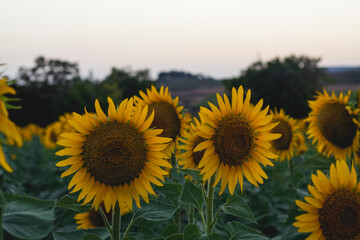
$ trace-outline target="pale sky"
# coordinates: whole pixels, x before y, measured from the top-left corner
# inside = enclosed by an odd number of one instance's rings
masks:
[[[322,57],[321,66],[360,66],[360,0],[333,1],[329,0],[304,0],[300,1],[284,0],[144,0],[118,1],[106,0],[101,1],[83,0],[0,0],[0,62],[7,63],[5,74],[15,78],[19,66],[33,67],[36,56],[43,55],[47,58],[55,58],[79,63],[82,75],[86,77],[91,69],[94,77],[100,79],[109,73],[112,66],[121,68],[130,66],[134,70],[146,68],[150,69],[152,77],[156,78],[159,71],[182,70],[220,78],[238,76],[240,71],[259,59],[266,61],[278,56],[283,57],[292,54],[303,54],[313,57]]]

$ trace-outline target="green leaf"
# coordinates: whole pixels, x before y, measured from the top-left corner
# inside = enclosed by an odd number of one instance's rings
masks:
[[[167,198],[165,199],[171,199],[177,202],[178,201],[179,201],[180,196],[183,189],[183,185],[182,184],[174,183],[163,183],[165,184],[161,187],[159,187],[159,191]]]
[[[229,195],[229,196],[225,204],[221,207],[225,214],[227,214],[239,217],[250,221],[254,223],[257,223],[255,218],[251,210],[244,199],[240,196],[235,194],[233,195]]]
[[[126,236],[126,237],[122,239],[124,240],[136,240],[136,238],[132,236]]]
[[[146,205],[136,213],[137,217],[145,218],[146,219],[150,221],[161,221],[169,219],[173,217],[175,213],[180,207],[181,206],[170,205],[165,203],[159,202],[151,202],[150,204]]]
[[[198,181],[202,181],[202,176],[200,174],[201,171],[199,170],[191,169],[177,168],[179,169],[175,169],[183,173],[184,174],[188,175],[193,179],[191,180]]]
[[[195,224],[188,224],[184,229],[184,239],[189,240],[198,240],[201,236],[202,235],[197,225]]]
[[[226,225],[226,226],[231,237],[229,240],[238,240],[242,239],[251,240],[268,240],[270,239],[257,230],[244,225],[242,223],[238,222],[231,222]]]
[[[44,200],[33,198],[33,197],[5,194],[6,204],[3,210],[3,228],[9,233],[14,236],[18,238],[29,239],[40,239],[46,237],[50,233],[53,228],[53,222],[55,218],[54,214],[54,210],[56,202],[55,200]]]
[[[56,207],[64,208],[72,210],[79,213],[83,213],[91,209],[91,205],[89,204],[82,205],[81,203],[77,202],[76,197],[72,195],[66,195],[63,197],[57,202]]]
[[[104,240],[110,236],[106,228],[98,228],[96,229],[82,230],[71,231],[69,232],[52,232],[52,233],[54,240],[77,240],[81,239],[92,240],[96,240],[100,239]]]
[[[183,191],[181,195],[180,200],[184,205],[190,205],[195,207],[198,209],[202,209],[204,202],[204,200],[201,188],[193,184],[191,181],[187,180],[184,186]]]
[[[167,237],[166,240],[184,240],[183,234],[179,233],[175,234],[174,234]]]
[[[220,236],[218,234],[212,233],[210,234],[202,235],[199,240],[219,240]]]
[[[0,209],[1,209],[5,206],[6,202],[6,200],[3,192],[1,188],[0,190]]]
[[[162,232],[162,236],[165,237],[178,233],[179,233],[179,228],[178,224],[172,223],[174,224],[171,224],[165,227]]]
[[[83,239],[84,240],[102,240],[100,237],[94,234],[88,234],[84,236]]]

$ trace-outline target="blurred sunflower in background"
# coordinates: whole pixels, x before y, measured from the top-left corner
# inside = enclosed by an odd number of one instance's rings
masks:
[[[163,131],[159,136],[171,138],[173,142],[163,152],[170,157],[171,153],[174,153],[175,147],[177,145],[179,136],[182,136],[186,130],[187,126],[186,119],[192,120],[189,118],[185,118],[182,112],[184,107],[178,105],[179,98],[172,99],[171,94],[169,91],[168,87],[161,86],[159,91],[152,85],[151,90],[147,88],[147,93],[140,91],[139,93],[142,98],[135,96],[135,102],[142,107],[148,106],[149,110],[148,117],[154,109],[154,119],[150,127],[158,129],[163,129]]]
[[[295,119],[294,119],[288,115],[287,116],[282,108],[280,111],[274,110],[276,111],[270,111],[270,113],[273,117],[272,122],[275,123],[279,123],[270,131],[273,133],[277,133],[281,134],[281,137],[275,140],[271,141],[272,146],[271,149],[275,154],[279,155],[278,161],[290,160],[293,157],[300,142],[300,137],[299,128],[297,124]]]
[[[210,109],[201,106],[199,115],[204,119],[203,123],[198,129],[197,135],[205,139],[194,148],[193,152],[204,151],[203,156],[198,165],[202,169],[203,179],[206,180],[213,176],[217,173],[213,187],[221,180],[221,186],[220,195],[229,183],[228,189],[232,195],[238,181],[242,192],[243,188],[243,175],[251,183],[258,187],[258,183],[263,184],[263,178],[267,179],[267,175],[259,164],[260,162],[263,166],[274,165],[268,158],[273,159],[279,157],[270,150],[271,145],[270,141],[277,139],[282,135],[277,133],[271,133],[271,130],[279,123],[271,123],[273,116],[267,115],[269,107],[261,110],[263,103],[262,98],[254,107],[250,103],[251,93],[250,89],[245,95],[245,101],[242,85],[238,89],[232,88],[232,104],[224,93],[223,99],[217,94],[218,107],[209,102]]]
[[[43,135],[45,130],[41,127],[35,124],[31,123],[24,127],[18,127],[18,131],[19,131],[24,141],[29,141],[31,140],[33,136],[41,136]]]
[[[7,142],[20,147],[22,146],[22,140],[21,136],[16,127],[15,123],[10,120],[8,116],[7,106],[11,106],[6,101],[12,100],[4,96],[6,94],[10,94],[15,95],[16,91],[12,87],[8,86],[7,78],[0,78],[0,132],[4,134]],[[8,163],[7,163],[5,155],[2,148],[1,144],[0,145],[0,164],[5,170],[9,172],[14,172]],[[0,143],[2,144],[1,139],[0,138]]]
[[[335,167],[333,163],[330,168],[330,175],[328,179],[322,172],[318,170],[317,175],[313,174],[312,179],[313,185],[308,185],[308,189],[312,196],[305,197],[305,203],[296,199],[296,205],[306,212],[306,213],[296,217],[296,222],[292,224],[298,228],[298,232],[311,233],[306,239],[311,240],[323,239],[346,240],[351,240],[360,239],[360,186],[357,182],[357,175],[353,164],[350,172],[346,161],[338,160]]]
[[[163,185],[159,180],[165,181],[163,176],[169,173],[160,167],[172,168],[170,164],[163,159],[167,156],[161,152],[171,143],[171,138],[160,137],[162,130],[156,129],[149,129],[154,117],[153,111],[148,117],[148,107],[140,108],[134,106],[133,98],[126,99],[116,108],[111,98],[108,98],[108,117],[101,108],[98,100],[95,101],[96,116],[87,112],[82,116],[74,112],[74,120],[69,120],[70,125],[75,129],[76,133],[65,133],[61,135],[62,139],[57,143],[66,148],[55,153],[60,156],[72,156],[55,164],[60,167],[71,165],[72,166],[60,176],[65,177],[75,173],[67,188],[74,188],[72,192],[81,191],[77,201],[84,199],[83,204],[87,203],[94,199],[92,205],[97,210],[100,203],[104,202],[105,209],[108,213],[118,202],[122,213],[127,208],[132,209],[133,198],[140,209],[140,196],[149,204],[148,193],[155,195],[150,183],[160,186]]]
[[[104,219],[103,218],[100,212],[93,209],[90,210],[84,213],[80,213],[75,215],[74,218],[76,220],[77,228],[80,229],[89,229],[96,228],[105,227]],[[112,219],[112,211],[110,210],[109,212],[105,212],[105,216],[110,223]],[[126,205],[125,208],[121,213],[121,215],[123,215],[128,213],[132,210],[130,208],[126,208]],[[102,204],[100,204],[103,209],[104,207],[103,202]]]
[[[315,101],[309,101],[309,104],[311,111],[307,120],[309,124],[308,132],[309,138],[313,138],[313,144],[317,141],[317,150],[327,156],[333,155],[338,159],[345,159],[350,156],[352,152],[359,148],[359,136],[358,123],[352,111],[347,106],[350,95],[350,91],[345,96],[341,92],[338,98],[332,91],[331,97],[324,88],[324,94],[319,93]]]
[[[57,146],[57,141],[59,140],[60,136],[63,132],[62,130],[62,126],[61,122],[57,121],[48,125],[45,129],[44,134],[42,138],[42,142],[45,147],[51,149],[55,149]]]
[[[194,148],[200,143],[206,140],[202,137],[196,134],[199,130],[199,126],[201,125],[200,121],[196,118],[194,116],[193,121],[194,122],[190,124],[189,131],[188,131],[184,133],[182,138],[178,140],[183,143],[183,145],[179,145],[179,150],[183,150],[182,152],[177,155],[177,159],[179,159],[179,165],[185,167],[183,168],[195,169],[199,169],[198,165],[204,154],[204,150],[200,151],[194,152]]]

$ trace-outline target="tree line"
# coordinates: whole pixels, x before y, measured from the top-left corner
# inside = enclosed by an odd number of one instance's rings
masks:
[[[33,67],[21,67],[18,72],[18,76],[14,85],[20,100],[17,104],[23,107],[19,110],[10,110],[11,119],[20,126],[24,126],[30,123],[35,123],[43,127],[57,120],[63,114],[69,112],[84,112],[84,107],[93,112],[95,99],[99,100],[102,106],[106,106],[106,100],[108,96],[117,102],[138,94],[140,90],[144,91],[153,84],[169,81],[182,81],[180,76],[185,76],[183,81],[201,81],[209,85],[214,79],[179,71],[163,72],[159,74],[159,81],[151,79],[149,70],[145,69],[135,71],[127,68],[111,68],[110,74],[101,80],[94,80],[90,78],[82,78],[79,73],[79,67],[77,63],[56,59],[49,59],[42,56],[36,58]],[[284,108],[286,112],[294,117],[305,118],[309,110],[307,102],[315,95],[315,91],[321,90],[322,86],[330,80],[324,69],[318,66],[320,59],[303,56],[290,56],[283,59],[275,58],[267,62],[257,61],[241,72],[239,76],[229,79],[222,79],[225,89],[231,93],[231,88],[243,85],[245,89],[252,89],[252,100],[257,102],[263,97],[264,105],[268,105],[272,108]]]

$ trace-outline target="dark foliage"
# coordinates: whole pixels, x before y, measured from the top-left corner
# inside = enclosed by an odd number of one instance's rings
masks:
[[[264,63],[260,61],[253,63],[250,67],[243,71],[240,77],[231,79],[224,82],[227,90],[231,90],[233,86],[237,87],[242,84],[246,89],[251,89],[252,93],[252,100],[257,102],[263,97],[265,105],[270,105],[270,108],[283,108],[290,115],[297,118],[303,118],[307,116],[309,109],[307,101],[313,98],[317,90],[321,90],[322,85],[329,80],[324,70],[318,67],[319,58],[311,58],[304,56],[297,57],[295,56],[289,56],[283,60],[276,58],[268,62]]]
[[[63,114],[69,112],[84,113],[84,106],[89,111],[95,112],[94,105],[95,99],[99,99],[102,105],[106,107],[106,101],[107,97],[111,97],[115,103],[120,101],[125,98],[138,94],[139,90],[144,90],[152,85],[151,84],[148,70],[141,70],[134,72],[128,70],[113,68],[110,74],[106,77],[104,81],[94,81],[87,79],[82,79],[79,74],[79,66],[75,63],[54,59],[46,59],[42,56],[35,59],[35,66],[30,68],[23,67],[19,69],[18,80],[14,86],[17,92],[17,96],[22,100],[17,104],[23,107],[19,110],[11,111],[11,118],[17,125],[24,126],[30,123],[34,123],[44,127],[49,124],[57,120]]]

